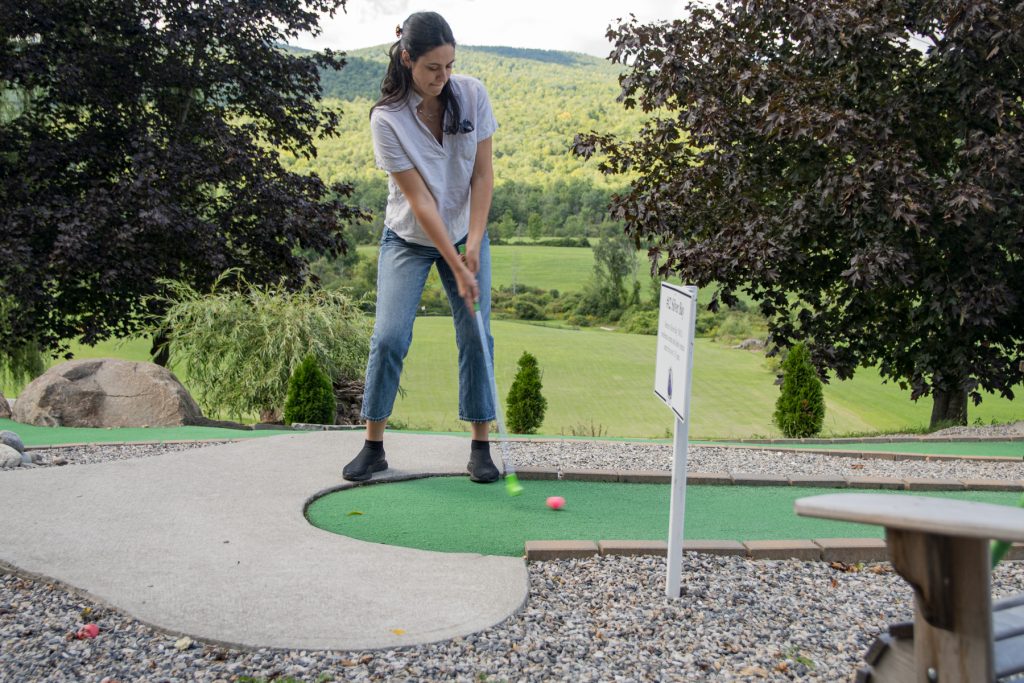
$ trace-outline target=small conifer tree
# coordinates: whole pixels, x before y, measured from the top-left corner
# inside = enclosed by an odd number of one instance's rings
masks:
[[[311,354],[306,356],[290,377],[284,411],[285,424],[300,423],[323,424],[333,424],[335,420],[336,402],[331,381],[327,374],[321,369],[314,356]]]
[[[825,411],[822,384],[810,360],[810,355],[803,343],[799,343],[790,349],[782,367],[784,373],[781,388],[781,394],[777,400],[774,421],[786,438],[801,438],[814,436],[822,430]]]
[[[518,361],[518,370],[507,397],[507,415],[509,428],[514,433],[524,434],[535,433],[543,422],[547,401],[542,395],[541,373],[536,357],[524,351]]]

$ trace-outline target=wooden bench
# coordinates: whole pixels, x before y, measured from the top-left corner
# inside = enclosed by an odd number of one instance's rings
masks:
[[[884,526],[890,558],[896,572],[913,587],[915,599],[914,623],[896,625],[870,648],[866,657],[869,666],[860,672],[857,680],[981,683],[1024,671],[1024,595],[1000,601],[993,612],[990,577],[990,539],[1024,542],[1024,508],[906,495],[843,493],[798,499],[795,503],[796,514]]]

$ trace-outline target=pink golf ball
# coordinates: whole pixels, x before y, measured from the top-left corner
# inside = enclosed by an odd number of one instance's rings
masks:
[[[92,622],[81,627],[76,634],[79,639],[92,639],[97,637],[99,633],[99,629],[97,625]]]
[[[565,504],[565,501],[564,497],[558,496],[552,496],[547,498],[546,503],[548,507],[554,510],[559,510],[563,508]]]

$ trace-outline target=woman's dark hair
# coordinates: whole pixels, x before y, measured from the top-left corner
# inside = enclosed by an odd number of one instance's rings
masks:
[[[389,49],[390,61],[380,87],[381,96],[371,109],[371,113],[378,107],[390,107],[403,103],[413,85],[411,69],[403,65],[401,60],[402,50],[407,51],[411,60],[416,62],[423,54],[443,45],[456,45],[450,26],[440,14],[433,12],[418,12],[409,16],[397,31],[399,38]],[[439,96],[443,118],[444,132],[451,134],[468,131],[465,123],[461,122],[461,114],[458,101],[453,90],[453,82],[449,79]]]

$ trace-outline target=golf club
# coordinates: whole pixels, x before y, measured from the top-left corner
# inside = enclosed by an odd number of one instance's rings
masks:
[[[519,482],[508,452],[508,436],[504,421],[496,385],[496,381],[493,363],[487,341],[487,337],[482,315],[478,302],[474,302],[473,306],[477,327],[478,337],[485,360],[491,393],[495,411],[495,417],[500,437],[501,455],[505,480],[506,492],[511,496],[516,496],[522,493],[523,487]],[[460,254],[465,254],[465,245],[459,245],[458,250]]]

